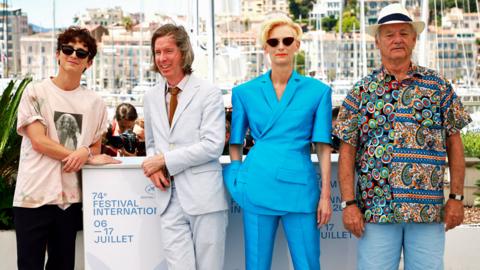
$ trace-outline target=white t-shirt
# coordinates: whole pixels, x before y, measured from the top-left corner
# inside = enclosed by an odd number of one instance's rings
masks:
[[[22,95],[18,111],[17,131],[19,135],[23,136],[21,147],[20,161],[14,198],[13,206],[19,207],[34,208],[49,204],[58,205],[63,208],[72,203],[81,202],[80,177],[78,173],[63,173],[63,165],[61,161],[49,157],[33,150],[31,142],[24,132],[24,127],[36,121],[40,121],[46,128],[47,136],[53,140],[72,150],[85,146],[89,146],[100,139],[107,128],[107,109],[100,96],[82,86],[72,91],[66,91],[59,88],[49,78],[40,82],[29,84]]]

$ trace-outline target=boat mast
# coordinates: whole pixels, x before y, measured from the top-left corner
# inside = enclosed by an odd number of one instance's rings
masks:
[[[366,39],[365,34],[366,36],[365,29],[365,0],[360,0],[360,17],[361,37],[361,41],[362,57],[363,61],[362,72],[362,77],[368,76],[367,75],[367,62],[366,43]]]
[[[318,38],[320,42],[316,41],[317,46],[320,44],[320,77],[321,79],[325,79],[326,78],[325,74],[324,63],[324,56],[323,37],[323,31],[322,26],[320,13],[319,13],[317,14],[316,15],[316,23],[318,34],[317,36],[316,34],[317,40]],[[317,52],[318,52],[318,48],[317,47]],[[318,6],[318,2],[317,0],[317,4]]]
[[[422,0],[421,16],[421,20],[427,24],[425,31],[423,31],[420,35],[420,44],[418,53],[418,57],[419,65],[423,66],[427,66],[428,64],[426,51],[427,49],[428,26],[428,15],[429,9],[428,5],[429,1],[427,0]]]
[[[358,80],[358,65],[357,61],[358,55],[356,43],[356,28],[354,23],[353,25],[353,31],[352,35],[353,39],[353,43],[354,59],[354,65],[353,69],[354,73],[353,76],[354,76],[353,80],[355,81]]]
[[[55,46],[56,36],[56,14],[55,7],[56,5],[55,0],[52,0],[52,13],[53,25],[52,29],[51,48],[51,52],[52,58],[54,62],[53,67],[54,65],[54,74],[57,74],[58,68],[58,67],[56,64],[56,50]],[[43,79],[45,77],[43,73],[42,76]]]
[[[144,0],[140,0],[140,8],[141,12],[139,25],[140,27],[140,32],[139,49],[140,47],[139,56],[139,80],[137,84],[142,84],[144,81],[143,67],[144,63],[143,58],[144,51],[143,50],[143,37],[144,39],[143,26],[145,13],[144,6]]]
[[[342,48],[343,32],[343,21],[342,23],[343,15],[343,0],[341,0],[340,2],[340,6],[339,25],[339,40],[337,44],[337,48],[336,59],[337,59],[336,64],[336,80],[341,79],[342,71],[342,66],[341,66],[343,61],[339,61],[340,55],[344,55],[341,52]]]
[[[208,60],[209,58],[208,65],[209,69],[208,73],[208,77],[210,81],[210,82],[214,83],[215,81],[215,46],[215,11],[214,0],[210,0],[209,3],[209,11],[207,21],[207,32],[208,40],[207,44],[208,44],[207,48]]]
[[[465,77],[467,86],[469,87],[471,86],[470,75],[467,57],[466,56],[466,48],[465,41],[466,35],[468,32],[464,28],[460,26],[460,29],[457,34],[457,38],[459,38],[461,42],[462,47],[463,57],[466,75]],[[459,20],[462,24],[464,20],[463,16],[463,12],[462,12],[460,17]],[[455,6],[458,10],[458,4],[457,0],[455,0]]]

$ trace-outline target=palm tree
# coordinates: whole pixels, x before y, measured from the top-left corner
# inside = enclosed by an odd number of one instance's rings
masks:
[[[133,29],[134,23],[131,17],[127,16],[128,17],[123,17],[122,20],[122,24],[127,32],[131,32]]]
[[[15,179],[18,167],[20,152],[21,137],[16,132],[16,121],[18,108],[22,94],[27,84],[31,82],[31,78],[27,77],[20,82],[16,88],[15,85],[16,81],[11,81],[5,89],[0,98],[0,229],[7,229],[12,227],[12,208],[13,194],[15,186]]]

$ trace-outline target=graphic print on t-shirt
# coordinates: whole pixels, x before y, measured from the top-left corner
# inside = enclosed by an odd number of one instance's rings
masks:
[[[78,141],[79,141],[82,129],[82,121],[83,115],[79,114],[70,113],[55,111],[54,114],[54,120],[60,144],[61,144],[68,149],[72,150],[76,150],[78,145]]]

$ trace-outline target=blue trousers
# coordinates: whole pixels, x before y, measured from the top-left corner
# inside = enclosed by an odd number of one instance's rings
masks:
[[[402,223],[398,224],[366,224],[364,235],[360,239],[358,243],[358,270],[398,270],[401,254],[403,248],[404,260],[404,270],[443,270],[444,266],[443,262],[445,238],[444,223]]]
[[[300,270],[320,270],[320,264],[319,260],[320,254],[320,244],[319,231],[316,226],[316,213],[287,213],[283,215],[261,215],[249,212],[243,209],[243,218],[245,243],[246,265],[246,270],[268,270],[271,268],[273,247],[277,228],[280,220],[284,229],[293,263],[295,269]]]

